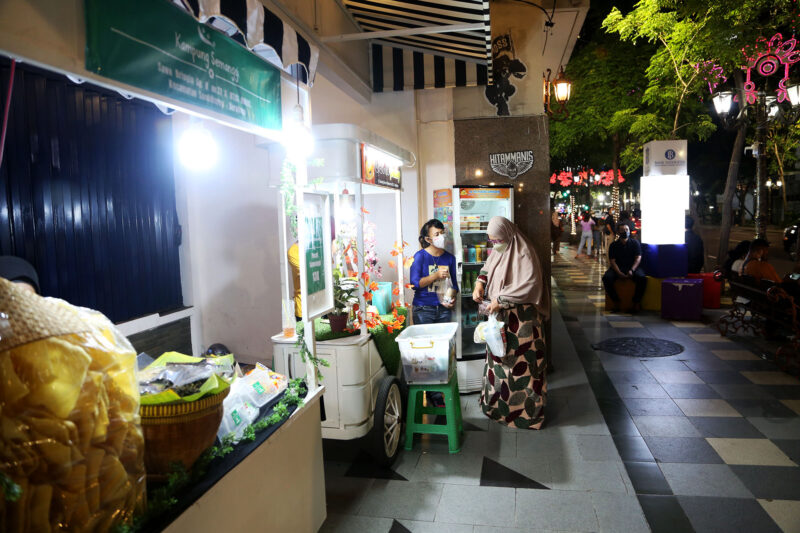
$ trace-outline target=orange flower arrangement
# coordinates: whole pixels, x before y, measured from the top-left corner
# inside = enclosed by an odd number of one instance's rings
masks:
[[[392,319],[384,319],[377,315],[367,313],[365,319],[358,304],[354,304],[355,318],[351,327],[346,330],[353,333],[359,330],[363,319],[368,329],[372,329],[382,324],[386,327],[389,333],[402,328],[406,317],[399,314],[397,308],[401,306],[399,298],[392,302]],[[371,279],[369,269],[365,268],[358,278],[363,290],[362,295],[367,303],[372,302],[372,291],[378,290],[378,284]],[[404,257],[404,249],[409,244],[395,242],[390,253],[394,257],[400,257],[403,261],[404,268],[410,267],[413,262],[413,257]],[[362,253],[358,250],[354,243],[349,243],[344,252],[351,250],[355,252],[355,258],[362,256],[362,265],[367,265]],[[400,295],[399,283],[394,282],[392,293],[395,297]],[[388,263],[391,268],[396,268],[397,262],[392,260]],[[349,272],[352,278],[356,276],[357,272]],[[406,284],[405,288],[413,288],[412,284]]]

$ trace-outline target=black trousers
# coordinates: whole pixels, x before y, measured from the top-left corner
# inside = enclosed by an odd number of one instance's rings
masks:
[[[643,269],[637,268],[633,273],[632,278],[635,284],[635,289],[633,299],[633,303],[640,303],[646,290],[647,279]],[[613,268],[609,268],[603,276],[602,280],[606,291],[610,298],[615,302],[619,302],[620,299],[614,286],[616,280],[621,278]]]

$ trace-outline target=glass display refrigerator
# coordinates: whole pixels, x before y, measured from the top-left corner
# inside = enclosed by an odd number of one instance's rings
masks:
[[[478,304],[471,298],[476,279],[493,249],[488,241],[487,227],[490,219],[495,216],[503,216],[513,221],[513,186],[503,186],[454,186],[453,211],[453,245],[458,271],[461,291],[456,307],[456,319],[461,326],[457,338],[457,366],[459,389],[462,393],[479,391],[481,387],[485,354],[485,344],[476,344],[473,340],[474,332],[479,322],[487,319],[478,315]]]

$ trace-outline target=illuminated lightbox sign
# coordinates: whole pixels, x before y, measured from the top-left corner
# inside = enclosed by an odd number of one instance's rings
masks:
[[[658,176],[643,176],[640,181],[641,206],[642,218],[642,242],[655,245],[668,244],[685,244],[685,212],[689,195],[689,175],[674,175]]]
[[[362,182],[364,183],[382,186],[397,189],[401,189],[401,168],[402,162],[398,159],[382,151],[365,144],[361,144]]]
[[[688,173],[687,164],[687,140],[668,140],[666,141],[652,141],[645,144],[643,148],[644,162],[643,175],[647,176],[670,175],[685,175]]]
[[[510,198],[510,188],[461,188],[459,194],[461,199],[506,199]]]

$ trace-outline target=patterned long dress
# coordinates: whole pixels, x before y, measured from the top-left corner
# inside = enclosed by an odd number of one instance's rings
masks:
[[[544,407],[546,403],[546,369],[545,346],[540,317],[535,307],[529,304],[519,304],[500,311],[497,319],[506,323],[506,355],[502,358],[492,355],[488,348],[480,401],[482,411],[490,418],[502,424],[524,429],[541,429],[544,422]]]

